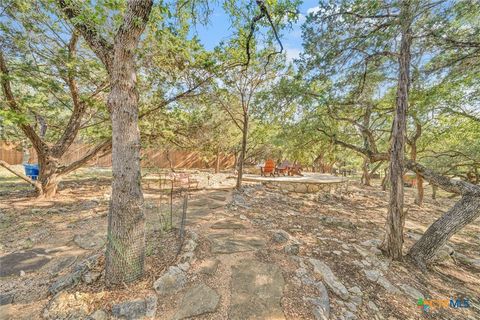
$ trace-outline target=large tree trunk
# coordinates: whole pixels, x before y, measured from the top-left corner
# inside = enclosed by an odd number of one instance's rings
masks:
[[[244,114],[243,121],[242,138],[242,142],[240,154],[238,162],[238,170],[236,187],[239,188],[242,186],[243,173],[245,157],[247,145],[248,133],[248,115]]]
[[[140,158],[140,151],[141,143],[138,123],[139,97],[136,86],[137,84],[134,54],[141,35],[145,27],[152,5],[152,0],[140,1],[128,1],[128,8],[124,16],[124,20],[115,37],[113,64],[110,71],[111,85],[111,91],[108,98],[108,104],[111,111],[112,125],[112,193],[108,218],[107,246],[106,255],[106,279],[108,284],[118,284],[131,282],[141,277],[144,272],[145,242],[145,218],[143,210],[143,195],[141,185]]]
[[[472,222],[480,216],[480,197],[473,195],[464,195],[449,211],[431,225],[420,239],[413,245],[409,251],[408,256],[412,258],[416,264],[422,268],[426,267],[427,263],[433,259],[440,248],[446,243],[449,238],[468,224]]]
[[[58,187],[60,180],[60,174],[58,174],[58,162],[47,154],[48,155],[38,155],[38,160],[40,169],[38,179],[41,185],[41,191],[38,195],[39,198],[51,199],[56,195]]]
[[[385,254],[395,260],[402,260],[403,235],[403,231],[405,220],[403,209],[404,205],[404,187],[403,183],[405,138],[406,126],[406,119],[408,103],[409,80],[410,72],[410,49],[412,38],[410,27],[410,3],[407,1],[403,3],[401,15],[402,33],[401,44],[399,56],[399,77],[397,89],[396,107],[393,125],[392,139],[390,155],[390,191],[389,204],[385,236],[381,247]]]

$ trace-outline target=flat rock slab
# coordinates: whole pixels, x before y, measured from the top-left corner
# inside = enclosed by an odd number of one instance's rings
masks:
[[[216,259],[207,259],[203,261],[202,261],[199,267],[199,273],[204,274],[211,275],[215,273],[217,269],[219,264],[220,264],[220,260]]]
[[[233,253],[238,252],[251,251],[259,249],[264,247],[266,242],[264,239],[257,236],[251,235],[246,235],[230,234],[220,233],[218,234],[210,234],[208,237],[212,245],[210,250],[214,253]]]
[[[194,200],[188,203],[188,207],[187,212],[195,212],[201,210],[206,212],[206,214],[210,213],[210,210],[214,210],[219,208],[224,207],[225,204],[222,202],[218,202],[213,200],[207,199],[197,199],[199,200]]]
[[[90,232],[88,233],[75,235],[73,241],[74,239],[75,244],[79,246],[80,248],[88,250],[92,250],[101,248],[105,243],[106,237],[106,235],[100,234],[94,232]]]
[[[46,264],[51,261],[51,257],[47,255],[47,252],[43,249],[32,249],[28,250],[16,252],[0,257],[0,277],[10,276],[15,275],[20,275],[20,271],[28,272],[38,270]]]
[[[173,319],[177,320],[201,315],[207,313],[215,311],[219,301],[220,297],[216,291],[204,284],[200,284],[188,289],[188,290],[182,300],[178,310],[175,315]]]
[[[222,192],[224,191],[220,192],[211,193],[207,196],[211,199],[213,199],[217,201],[225,202],[227,200],[228,192]]]
[[[199,208],[208,207],[208,204],[212,201],[206,198],[196,198],[198,199],[194,199],[188,202],[188,209],[190,209],[194,210]]]
[[[245,225],[239,220],[231,219],[224,219],[215,223],[210,227],[213,229],[245,229]]]
[[[63,271],[73,265],[77,259],[77,256],[64,256],[66,257],[62,257],[54,259],[53,260],[46,268],[48,268],[50,274],[55,275],[62,272]]]
[[[280,303],[283,294],[283,290],[285,282],[281,270],[277,265],[264,263],[254,260],[246,260],[237,265],[232,267],[232,280],[231,303],[229,310],[229,319],[235,320],[238,319],[277,319],[285,319]]]

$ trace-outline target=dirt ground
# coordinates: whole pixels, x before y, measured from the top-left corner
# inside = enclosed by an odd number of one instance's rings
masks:
[[[304,194],[286,193],[256,184],[248,184],[240,191],[232,191],[235,181],[231,173],[216,174],[191,170],[191,176],[199,182],[199,190],[190,192],[190,199],[198,199],[217,189],[230,190],[231,195],[226,206],[215,210],[219,216],[241,219],[248,228],[244,231],[266,237],[274,230],[285,230],[300,244],[297,256],[303,259],[318,259],[325,262],[346,287],[358,286],[362,290],[363,301],[352,319],[480,319],[480,265],[471,261],[480,261],[480,220],[474,221],[450,239],[447,250],[429,270],[420,270],[406,262],[391,262],[361,243],[382,239],[388,196],[378,185],[367,187],[351,181],[347,191],[340,194]],[[32,267],[32,271],[0,276],[0,298],[13,300],[0,307],[0,314],[7,319],[41,319],[52,296],[48,288],[73,265],[99,252],[100,257],[90,272],[101,274],[103,265],[104,236],[106,232],[111,173],[107,170],[90,168],[80,170],[69,176],[61,183],[59,195],[53,200],[34,200],[31,188],[19,180],[0,171],[0,256],[38,250],[38,267]],[[183,194],[174,193],[174,217],[172,228],[168,224],[168,199],[160,193],[155,172],[145,173],[143,184],[146,202],[147,235],[146,275],[135,284],[109,289],[101,279],[87,284],[85,280],[67,291],[73,294],[85,295],[89,310],[108,309],[117,302],[151,292],[153,283],[170,265],[174,265],[179,244],[179,217]],[[285,279],[285,285],[281,305],[286,319],[313,319],[312,310],[303,297],[313,294],[312,288],[297,283],[298,262],[292,256],[285,254],[283,247],[270,240],[261,250],[239,254],[232,258],[224,257],[217,275],[209,278],[194,273],[189,281],[194,282],[199,278],[219,292],[223,298],[214,313],[202,315],[198,319],[223,319],[227,318],[230,299],[227,288],[232,266],[245,259],[253,258],[259,261],[279,266]],[[405,252],[419,238],[426,228],[459,199],[439,191],[436,200],[431,199],[431,190],[427,186],[424,207],[414,205],[414,189],[406,188]],[[387,265],[384,276],[397,286],[405,284],[416,289],[429,299],[467,298],[470,302],[470,308],[446,308],[425,315],[417,305],[417,300],[405,294],[393,293],[368,280],[364,272],[372,252],[375,259]],[[186,226],[199,235],[196,259],[191,270],[197,270],[201,261],[213,257],[209,237],[212,221]],[[168,320],[179,303],[179,294],[160,300],[156,318]],[[346,304],[334,294],[330,294],[330,319],[345,319]],[[367,307],[368,302],[373,302],[377,310]]]

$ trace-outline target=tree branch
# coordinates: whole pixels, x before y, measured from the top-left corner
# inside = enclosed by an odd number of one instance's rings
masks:
[[[3,50],[0,50],[0,70],[1,72],[0,79],[4,95],[5,95],[6,101],[11,110],[17,112],[15,113],[21,114],[22,112],[15,99],[11,86],[9,78],[10,76],[3,54]],[[33,146],[37,152],[37,154],[44,154],[49,149],[45,142],[41,138],[29,124],[21,123],[18,125],[23,132],[32,143]]]
[[[13,170],[9,164],[2,160],[0,160],[0,166],[3,167],[10,172],[15,175],[27,182],[33,186],[34,186],[37,191],[41,192],[41,186],[39,182],[35,180],[30,179],[30,178],[23,174],[15,171],[16,170]]]
[[[52,148],[52,155],[57,158],[60,158],[70,146],[73,142],[81,126],[81,120],[87,108],[85,102],[80,99],[78,87],[75,77],[75,67],[69,67],[67,74],[67,82],[70,92],[73,104],[73,110],[70,116],[69,121],[61,137]],[[73,32],[68,46],[69,54],[69,61],[72,62],[76,57],[76,47],[78,40],[78,33]]]
[[[110,73],[113,65],[113,44],[110,43],[99,34],[94,25],[84,19],[81,18],[82,13],[81,4],[73,0],[57,0],[58,5],[62,11],[73,25],[77,29],[87,42],[91,48],[99,58],[105,66],[108,73]]]

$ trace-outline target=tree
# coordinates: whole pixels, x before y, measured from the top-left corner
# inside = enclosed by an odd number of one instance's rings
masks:
[[[330,135],[334,142],[368,157],[372,163],[381,160],[390,160],[390,195],[385,237],[382,246],[383,251],[389,256],[395,259],[402,259],[404,215],[403,208],[403,175],[404,171],[406,130],[411,77],[410,71],[412,58],[428,53],[430,58],[438,55],[437,48],[447,42],[450,50],[457,51],[454,47],[466,46],[471,50],[463,57],[471,62],[478,55],[475,49],[479,43],[473,40],[476,36],[471,10],[478,10],[478,6],[469,7],[463,4],[417,0],[392,2],[379,4],[376,0],[359,2],[346,0],[341,2],[331,1],[321,1],[317,13],[307,18],[307,23],[304,28],[305,45],[306,53],[303,57],[303,66],[313,79],[327,79],[336,85],[345,73],[358,74],[351,79],[358,80],[357,94],[361,94],[372,68],[383,73],[389,79],[396,77],[390,70],[395,70],[397,82],[393,87],[393,80],[386,81],[390,86],[381,90],[380,96],[394,87],[396,91],[395,106],[389,151],[377,152],[369,147],[359,147]],[[421,128],[413,126],[417,130],[411,139],[412,155],[416,158],[416,135],[420,136]],[[472,207],[464,206],[468,222],[475,216]],[[459,41],[454,41],[447,32],[457,31],[461,36]],[[345,95],[353,85],[337,90],[339,95]],[[451,26],[458,26],[459,21],[467,22],[466,30]],[[416,171],[419,167],[409,164],[406,168]],[[423,62],[420,66],[425,73],[427,63]],[[459,59],[453,59],[452,65],[459,64]],[[449,223],[457,225],[450,217]],[[440,232],[448,233],[448,227]],[[455,12],[454,18],[448,13]]]
[[[141,187],[140,160],[140,134],[138,125],[139,99],[135,62],[135,51],[145,28],[153,5],[153,0],[129,0],[119,26],[113,38],[113,42],[103,37],[98,28],[89,18],[87,8],[75,1],[58,0],[58,6],[102,62],[108,74],[110,86],[110,91],[107,102],[111,114],[112,128],[112,193],[108,218],[108,226],[106,258],[106,279],[109,284],[127,283],[135,280],[142,276],[144,271],[145,243],[145,218],[143,210],[143,195]]]
[[[104,132],[91,137],[91,141],[98,143],[78,160],[66,164],[61,158],[67,153],[75,139],[81,137],[86,138],[83,133],[99,119],[106,116],[103,100],[107,86],[101,67],[79,46],[79,35],[61,24],[54,23],[52,9],[42,3],[33,2],[21,5],[13,3],[5,6],[5,18],[1,23],[5,32],[1,39],[0,60],[1,81],[2,91],[5,98],[2,102],[4,122],[6,126],[17,127],[31,143],[37,154],[40,170],[38,182],[27,180],[35,186],[39,197],[51,198],[56,194],[59,182],[62,177],[82,166],[99,154],[109,153],[111,146],[110,139],[103,137]],[[9,139],[13,137],[15,131],[11,129]],[[7,51],[11,58],[7,62]],[[109,135],[108,126],[105,131]]]
[[[238,157],[237,166],[238,173],[236,187],[241,188],[245,160],[247,152],[248,135],[250,123],[250,118],[254,108],[253,104],[257,96],[267,83],[273,82],[280,75],[279,71],[280,69],[277,56],[273,57],[271,61],[263,60],[271,51],[263,51],[263,58],[262,60],[262,53],[253,55],[251,53],[248,69],[243,66],[239,66],[223,73],[220,89],[221,94],[216,94],[216,100],[242,134],[240,152]]]

